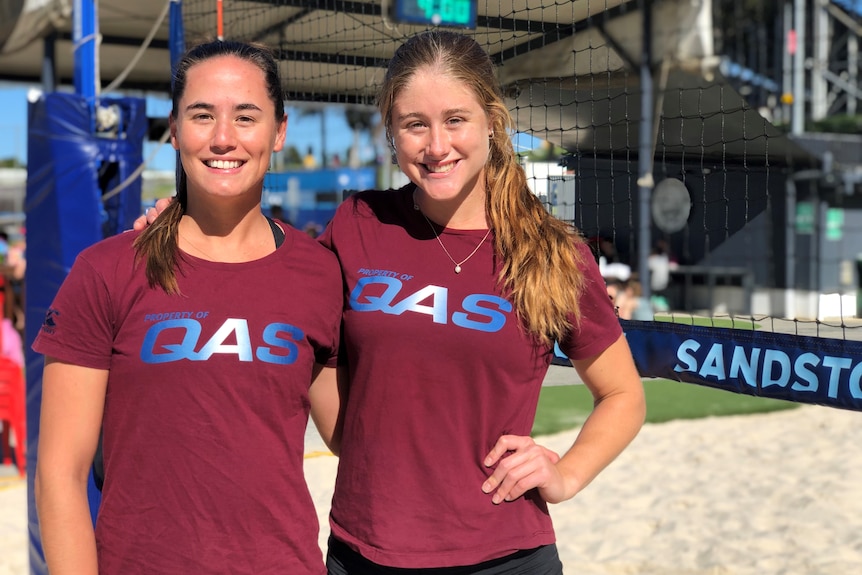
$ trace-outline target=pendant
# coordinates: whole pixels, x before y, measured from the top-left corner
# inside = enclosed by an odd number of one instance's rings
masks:
[[[454,270],[456,274],[460,274],[461,270],[461,266],[456,264]]]

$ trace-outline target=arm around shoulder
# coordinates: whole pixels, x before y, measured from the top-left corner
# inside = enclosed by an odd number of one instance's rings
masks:
[[[335,368],[315,365],[316,374],[313,379],[309,392],[309,398],[311,405],[311,417],[319,433],[327,446],[335,455],[339,455],[343,426],[343,415],[347,397],[347,367],[341,367]]]

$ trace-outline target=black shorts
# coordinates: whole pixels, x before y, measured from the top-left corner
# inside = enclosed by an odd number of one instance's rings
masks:
[[[552,544],[533,549],[523,550],[507,556],[474,565],[438,568],[398,568],[379,565],[368,560],[341,541],[330,536],[326,561],[328,575],[562,575],[563,571],[556,546]]]

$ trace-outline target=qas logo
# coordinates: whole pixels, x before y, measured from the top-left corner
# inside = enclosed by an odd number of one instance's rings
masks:
[[[246,319],[228,318],[213,335],[205,340],[200,322],[190,317],[159,322],[150,327],[143,342],[140,355],[142,361],[153,364],[173,362],[182,360],[205,361],[217,354],[235,355],[240,362],[259,361],[287,365],[294,363],[298,357],[298,347],[296,342],[303,340],[305,336],[301,329],[286,323],[273,323],[266,326],[260,336],[265,345],[254,346],[251,342],[251,337],[248,323]],[[181,339],[180,343],[160,343],[168,340],[173,342]]]

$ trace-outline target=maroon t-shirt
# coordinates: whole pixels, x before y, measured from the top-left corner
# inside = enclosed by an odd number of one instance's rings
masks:
[[[491,472],[481,461],[502,434],[530,435],[539,392],[554,351],[524,333],[510,302],[502,296],[497,282],[499,263],[493,251],[493,233],[463,265],[458,275],[421,213],[413,208],[411,184],[399,191],[359,192],[343,203],[320,240],[337,254],[345,281],[344,353],[351,377],[340,463],[330,517],[332,534],[378,564],[414,568],[468,565],[554,542],[554,532],[545,502],[534,491],[508,504],[494,505],[480,487]],[[573,359],[595,356],[618,338],[622,332],[596,265],[587,248],[582,246],[587,288],[580,301],[582,313],[581,329],[563,344],[563,350]],[[487,230],[444,230],[439,237],[456,261],[461,261],[479,244]]]
[[[75,364],[110,371],[103,422],[105,481],[96,530],[100,574],[202,573],[319,575],[326,572],[318,543],[318,520],[303,475],[304,438],[309,412],[308,390],[313,363],[335,363],[342,306],[340,275],[334,255],[306,235],[285,225],[286,240],[274,253],[253,262],[229,264],[208,262],[184,254],[178,279],[181,295],[168,296],[161,288],[149,288],[142,264],[135,268],[132,244],[137,234],[131,231],[105,240],[81,252],[57,295],[33,346],[36,351]]]

